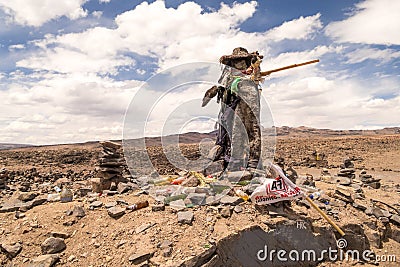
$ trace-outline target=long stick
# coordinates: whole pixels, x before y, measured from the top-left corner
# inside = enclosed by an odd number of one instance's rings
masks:
[[[344,236],[345,234],[327,215],[307,196],[305,196],[306,199],[310,204],[313,207],[319,212],[321,216],[325,218],[325,220],[329,223],[338,231],[341,236]]]
[[[296,64],[291,65],[275,69],[261,72],[261,76],[266,76],[274,72],[276,72],[288,69],[302,66],[319,62],[319,59],[315,59],[317,60],[314,60],[302,63]]]

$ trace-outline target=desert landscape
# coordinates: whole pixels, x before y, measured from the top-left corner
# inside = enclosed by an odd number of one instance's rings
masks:
[[[255,254],[263,247],[262,240],[269,240],[277,248],[300,249],[304,246],[318,250],[335,245],[340,236],[303,198],[292,202],[289,209],[258,207],[236,195],[233,190],[220,199],[203,199],[202,205],[193,205],[203,191],[197,188],[184,200],[154,197],[149,190],[147,178],[128,171],[120,155],[115,155],[120,141],[116,140],[107,144],[97,142],[44,146],[13,147],[9,144],[0,151],[0,241],[1,247],[0,266],[273,266],[398,266],[400,246],[400,128],[387,128],[380,130],[358,131],[337,131],[324,129],[280,127],[276,129],[277,137],[275,160],[283,165],[288,175],[297,172],[297,184],[310,194],[316,191],[322,193],[313,201],[346,233],[347,249],[370,250],[374,252],[368,260],[330,260],[325,257],[318,260],[294,262],[260,261]],[[150,138],[146,141],[148,154],[160,176],[157,178],[188,176],[187,172],[174,168],[163,155],[158,138]],[[212,134],[187,133],[182,135],[179,146],[188,159],[199,157],[199,141],[205,137],[213,138]],[[106,190],[96,189],[94,179],[109,169],[101,167],[112,162],[120,169],[119,181]],[[73,199],[63,199],[63,188],[69,188],[73,195]],[[252,189],[247,185],[239,185],[243,191],[247,192]],[[299,230],[299,221],[305,227]],[[141,209],[138,203],[146,203]]]

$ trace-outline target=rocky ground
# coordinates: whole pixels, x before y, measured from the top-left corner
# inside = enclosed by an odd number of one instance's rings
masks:
[[[121,172],[119,185],[99,193],[92,190],[92,179],[98,177],[100,156],[103,152],[99,143],[21,148],[0,151],[0,241],[1,247],[0,266],[272,266],[270,261],[257,259],[257,253],[264,248],[265,243],[276,249],[314,249],[318,251],[325,248],[335,247],[340,235],[304,200],[293,201],[289,210],[279,205],[268,207],[255,207],[252,203],[232,194],[207,205],[191,207],[187,201],[181,207],[177,199],[166,204],[157,201],[143,190],[143,177],[130,177],[125,168]],[[316,197],[315,203],[346,232],[347,249],[370,250],[376,253],[366,261],[332,261],[325,257],[319,261],[285,262],[274,260],[273,266],[354,266],[363,265],[398,266],[400,261],[400,219],[399,215],[400,183],[400,134],[340,135],[306,134],[299,135],[282,135],[277,138],[277,160],[293,167],[298,175],[297,182],[311,193],[318,190],[322,195]],[[179,176],[179,170],[175,170],[160,152],[160,148],[154,143],[149,153],[160,173]],[[198,146],[194,144],[181,145],[188,158],[198,158]],[[59,190],[69,187],[74,195],[72,202],[62,190],[65,203],[61,202]],[[134,204],[147,202],[150,206],[134,210]],[[354,166],[341,166],[346,158],[350,159]],[[316,153],[320,156],[318,161],[315,157]]]

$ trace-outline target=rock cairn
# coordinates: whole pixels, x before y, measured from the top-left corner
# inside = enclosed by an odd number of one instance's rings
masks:
[[[359,176],[360,179],[364,187],[369,186],[375,189],[379,189],[381,185],[380,180],[382,179],[377,179],[372,177],[372,175],[368,174],[367,174],[366,170],[362,170]]]
[[[343,164],[340,165],[340,169],[337,175],[337,176],[341,177],[345,177],[344,178],[340,178],[341,182],[339,182],[343,185],[350,185],[355,177],[355,172],[354,163],[349,159],[345,159],[343,163]]]
[[[6,189],[6,181],[8,177],[8,173],[7,169],[3,168],[0,171],[0,189]]]
[[[123,179],[123,170],[125,163],[124,158],[122,154],[122,148],[121,144],[115,142],[109,141],[99,142],[103,150],[101,153],[101,156],[99,160],[99,166],[96,168],[97,172],[97,177],[92,179],[92,190],[95,192],[101,192],[104,190],[110,190],[117,186]]]

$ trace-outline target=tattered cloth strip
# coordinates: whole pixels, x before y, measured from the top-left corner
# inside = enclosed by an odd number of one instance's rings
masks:
[[[262,205],[275,203],[280,201],[291,200],[304,196],[303,192],[302,192],[298,186],[297,186],[286,177],[280,167],[274,164],[270,164],[271,172],[277,178],[273,179],[266,179],[263,184],[256,188],[250,197],[252,202],[258,205]]]

